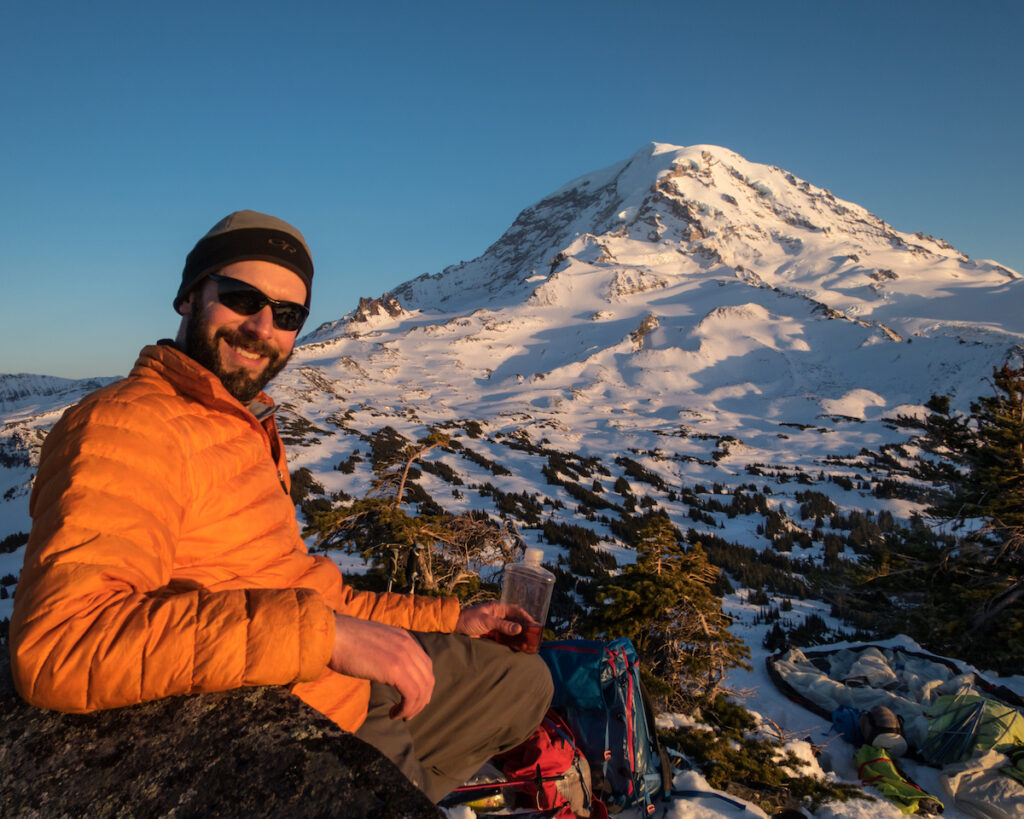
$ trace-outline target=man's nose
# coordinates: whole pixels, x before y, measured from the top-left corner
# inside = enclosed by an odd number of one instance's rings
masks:
[[[270,339],[273,335],[273,317],[270,305],[266,305],[256,313],[248,317],[242,326],[253,335],[259,338],[266,339]]]

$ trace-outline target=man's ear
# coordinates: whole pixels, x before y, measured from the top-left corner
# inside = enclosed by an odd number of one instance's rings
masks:
[[[195,294],[194,288],[182,301],[176,308],[176,312],[180,314],[181,318],[175,340],[177,345],[184,350],[190,319],[192,313],[191,308]]]
[[[196,290],[194,288],[179,304],[176,309],[177,313],[182,316],[186,316],[190,313],[192,301]]]

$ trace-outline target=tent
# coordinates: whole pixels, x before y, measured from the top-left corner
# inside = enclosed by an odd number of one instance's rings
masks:
[[[1000,819],[1004,816],[1023,816],[1019,806],[1024,804],[1024,774],[1016,778],[1005,754],[1024,753],[1024,699],[1004,686],[998,685],[948,659],[900,646],[864,644],[802,651],[793,647],[766,658],[767,668],[772,681],[790,699],[828,719],[845,707],[864,712],[877,705],[885,705],[900,718],[911,756],[944,771],[942,783],[959,810],[984,819]],[[984,812],[977,805],[987,805]]]

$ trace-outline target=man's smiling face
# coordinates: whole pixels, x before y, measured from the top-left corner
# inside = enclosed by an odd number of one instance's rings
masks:
[[[297,331],[281,330],[274,325],[271,307],[267,305],[251,316],[242,315],[221,304],[217,297],[217,283],[208,277],[192,291],[178,309],[184,317],[177,341],[187,354],[219,377],[227,390],[243,404],[252,400],[260,391],[285,365],[290,357]],[[303,304],[306,297],[306,284],[294,273],[278,264],[257,260],[248,260],[230,264],[217,272],[221,276],[239,280],[254,287],[272,299]]]

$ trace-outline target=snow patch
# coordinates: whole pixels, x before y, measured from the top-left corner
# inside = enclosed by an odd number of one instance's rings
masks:
[[[885,407],[887,403],[883,397],[867,389],[855,389],[849,391],[839,398],[835,399],[824,398],[821,402],[821,406],[824,413],[831,415],[839,415],[865,420],[868,407]]]

